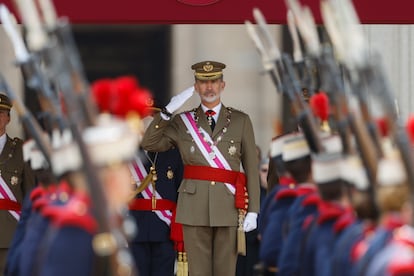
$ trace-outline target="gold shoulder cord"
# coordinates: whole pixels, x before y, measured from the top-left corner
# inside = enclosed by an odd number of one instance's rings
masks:
[[[131,200],[136,197],[136,195],[140,193],[147,188],[150,183],[151,183],[153,189],[152,196],[152,209],[154,210],[156,207],[156,197],[155,193],[156,189],[157,174],[155,165],[157,160],[158,155],[158,151],[155,156],[154,161],[148,156],[147,152],[145,152],[146,158],[150,161],[151,165],[150,170],[146,177],[142,180],[140,185],[135,189],[132,195]]]

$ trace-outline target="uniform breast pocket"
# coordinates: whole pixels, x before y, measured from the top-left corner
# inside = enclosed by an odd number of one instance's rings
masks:
[[[241,155],[241,141],[236,139],[223,139],[219,145],[220,151],[226,156],[236,159],[240,159]]]
[[[22,181],[22,170],[20,169],[14,168],[16,169],[10,168],[6,169],[8,170],[2,170],[2,172],[1,176],[6,182],[7,183],[11,184],[11,186],[18,186]]]
[[[196,190],[196,186],[195,183],[191,182],[186,182],[186,181],[182,183],[181,184],[178,190],[179,193],[195,194]]]
[[[178,141],[179,146],[182,159],[186,161],[186,163],[191,163],[195,162],[196,159],[197,161],[198,150],[195,143],[191,138],[189,135],[188,137],[184,137]]]

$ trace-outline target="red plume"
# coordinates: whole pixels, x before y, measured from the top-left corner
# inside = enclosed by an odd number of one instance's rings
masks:
[[[326,121],[328,118],[330,110],[329,104],[329,100],[325,92],[320,92],[318,93],[313,95],[310,99],[309,103],[312,110],[315,116],[319,117],[322,121]]]
[[[154,101],[152,95],[149,91],[149,90],[141,88],[142,89],[139,89],[135,90],[135,92],[131,94],[128,103],[129,101],[129,106],[128,110],[131,111],[136,111],[141,117],[145,117],[151,114]]]
[[[95,81],[92,85],[92,91],[96,102],[100,111],[103,112],[107,112],[121,117],[125,117],[132,111],[136,112],[141,118],[149,115],[152,113],[153,99],[152,95],[149,90],[139,87],[139,82],[134,76],[128,75],[127,76],[123,76],[113,79],[106,78]]]
[[[379,118],[375,119],[378,130],[381,137],[385,137],[388,136],[389,129],[388,126],[387,120],[384,118]]]
[[[110,111],[111,101],[112,80],[108,78],[103,78],[105,79],[100,79],[92,83],[91,88],[94,99],[98,107],[101,112],[106,112]]]
[[[408,119],[406,125],[406,129],[411,142],[412,143],[414,144],[414,115],[410,115]]]
[[[116,78],[113,82],[113,90],[116,95],[113,95],[112,112],[114,114],[123,117],[125,117],[129,110],[129,100],[131,96],[138,88],[138,82],[135,77],[131,76],[125,76]]]

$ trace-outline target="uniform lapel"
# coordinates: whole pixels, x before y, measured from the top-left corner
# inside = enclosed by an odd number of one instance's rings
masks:
[[[206,114],[204,113],[202,108],[201,105],[200,105],[197,110],[198,121],[198,125],[206,131],[211,135],[212,135],[211,127],[210,127],[208,123]],[[216,123],[216,127],[217,129],[217,125]]]
[[[7,159],[9,155],[10,153],[11,155],[11,146],[10,146],[11,144],[9,140],[10,140],[8,136],[6,138],[6,142],[2,151],[0,155],[0,161],[3,161]]]
[[[213,132],[213,137],[219,133],[220,133],[222,129],[225,125],[226,123],[226,119],[228,115],[228,111],[226,107],[222,104],[216,124],[216,125]]]

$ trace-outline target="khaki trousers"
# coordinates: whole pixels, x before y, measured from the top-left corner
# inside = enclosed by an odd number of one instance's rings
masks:
[[[235,275],[237,258],[237,227],[218,227],[196,226],[183,225],[184,245],[186,253],[187,252],[189,271],[189,276],[231,276]]]

